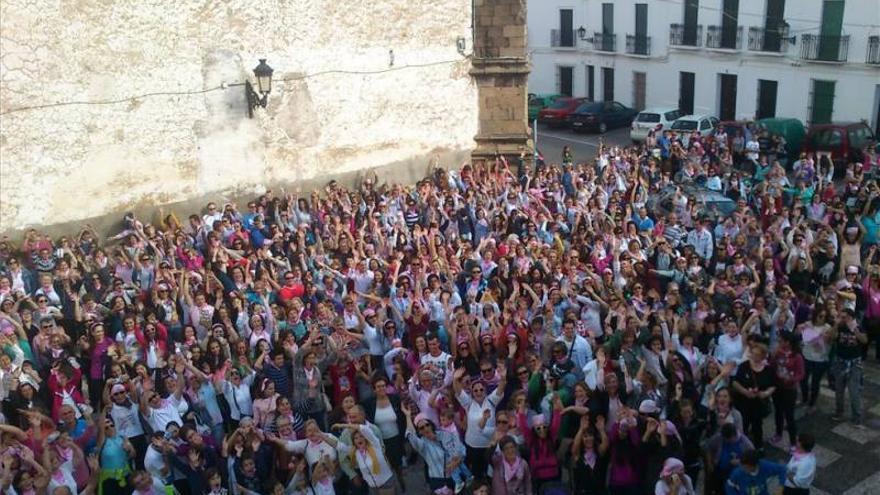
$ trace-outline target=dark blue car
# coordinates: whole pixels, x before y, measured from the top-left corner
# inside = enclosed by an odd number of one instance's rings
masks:
[[[635,109],[627,107],[616,101],[599,102],[585,103],[577,108],[574,112],[569,115],[568,122],[571,129],[577,132],[590,130],[604,133],[609,129],[626,126],[629,126],[638,113]]]

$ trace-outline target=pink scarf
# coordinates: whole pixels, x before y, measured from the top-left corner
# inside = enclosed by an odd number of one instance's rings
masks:
[[[506,459],[503,459],[504,469],[504,476],[505,482],[509,482],[517,478],[522,478],[524,469],[524,463],[521,457],[517,456],[513,464],[509,463]]]

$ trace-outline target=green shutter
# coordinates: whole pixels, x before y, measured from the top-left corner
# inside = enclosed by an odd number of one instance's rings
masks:
[[[844,0],[825,0],[823,4],[818,56],[819,60],[830,61],[836,61],[839,57],[841,39],[842,23],[844,11]]]
[[[811,118],[811,124],[823,124],[831,122],[833,111],[833,105],[835,93],[835,81],[831,81],[813,80],[813,92]]]

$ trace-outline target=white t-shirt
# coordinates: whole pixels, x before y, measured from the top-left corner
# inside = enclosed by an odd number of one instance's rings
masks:
[[[154,481],[154,485],[159,484],[163,486],[165,478],[162,474],[162,470],[165,466],[165,464],[162,453],[157,450],[151,444],[146,451],[144,459],[144,467],[147,472],[150,473]]]
[[[224,383],[223,393],[229,405],[231,418],[237,421],[243,416],[253,416],[253,403],[250,392],[250,385],[253,381],[253,373],[243,378],[237,387],[227,380]]]
[[[303,454],[309,466],[313,466],[325,455],[329,456],[333,461],[337,459],[337,450],[326,442],[322,441],[316,444],[307,439],[292,441],[285,442],[285,448],[290,452]]]
[[[377,405],[375,412],[375,423],[381,432],[383,439],[387,439],[392,438],[400,434],[400,433],[397,421],[397,416],[391,404],[384,407],[380,407]]]
[[[501,398],[500,392],[497,388],[480,404],[473,400],[469,394],[462,390],[458,395],[459,402],[467,411],[467,425],[465,433],[465,443],[472,448],[485,448],[490,445],[495,424],[495,409]],[[480,427],[485,409],[490,411],[490,416],[484,428]]]
[[[429,364],[429,363],[434,365],[444,371],[449,365],[449,361],[451,357],[448,353],[441,351],[438,356],[434,356],[429,353],[422,355],[420,360],[422,365]]]
[[[144,434],[144,432],[138,416],[138,408],[134,403],[126,407],[114,403],[110,411],[110,415],[114,422],[117,432],[124,437],[129,439],[133,437],[139,436]]]
[[[731,338],[728,334],[724,333],[718,339],[718,344],[715,350],[715,356],[722,365],[731,362],[737,365],[741,363],[744,359],[744,352],[743,339],[741,333],[735,337]]]
[[[180,425],[184,424],[183,423],[182,419],[174,402],[168,399],[162,399],[161,407],[157,408],[150,407],[149,413],[147,420],[154,431],[165,431],[167,424],[173,421]]]

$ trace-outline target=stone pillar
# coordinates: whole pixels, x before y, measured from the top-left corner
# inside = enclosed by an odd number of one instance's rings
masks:
[[[527,164],[532,162],[532,145],[527,117],[527,79],[530,69],[526,54],[527,37],[526,30],[526,0],[474,0],[474,54],[471,73],[478,87],[479,107],[479,130],[475,137],[476,147],[472,153],[472,162],[494,161],[496,154],[504,155],[511,165],[516,164],[521,153],[525,152]]]

